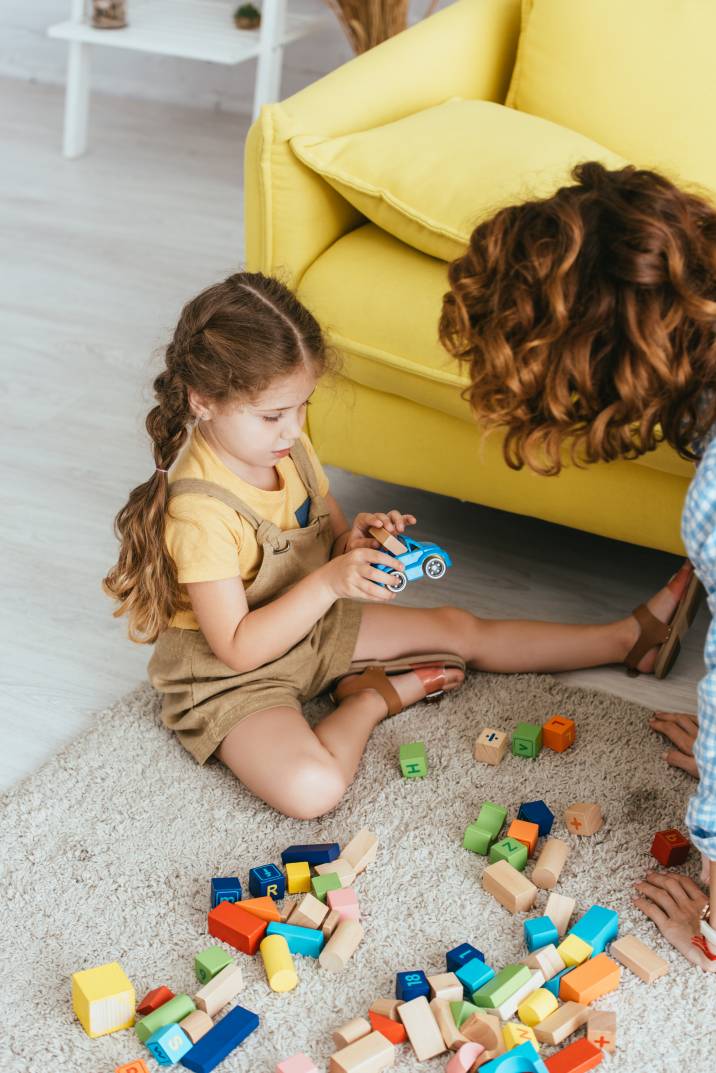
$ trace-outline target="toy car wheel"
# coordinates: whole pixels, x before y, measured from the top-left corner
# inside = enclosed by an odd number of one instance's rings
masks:
[[[434,555],[425,560],[423,565],[423,569],[425,576],[431,579],[439,579],[446,573],[446,566],[445,562],[441,557]]]
[[[388,574],[389,580],[387,583],[387,587],[393,592],[400,592],[407,586],[407,579],[405,573],[395,570],[397,571],[392,571]]]

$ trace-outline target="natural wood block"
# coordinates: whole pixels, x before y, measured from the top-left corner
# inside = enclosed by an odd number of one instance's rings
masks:
[[[550,890],[556,885],[569,853],[569,845],[561,839],[553,838],[548,838],[543,847],[532,872],[531,879],[534,884],[540,888]],[[550,915],[547,911],[545,915]]]
[[[344,888],[351,887],[355,880],[356,876],[356,869],[343,857],[336,858],[336,860],[315,866],[314,871],[319,875],[324,875],[334,873],[338,875]]]
[[[504,1043],[499,1018],[490,1012],[490,1014],[477,1011],[469,1016],[461,1027],[461,1032],[469,1041],[481,1043],[487,1051],[495,1051],[501,1054],[504,1050]]]
[[[537,895],[537,887],[521,873],[516,870],[507,862],[503,860],[490,865],[484,870],[482,880],[483,888],[512,913],[525,912],[531,908]]]
[[[330,1056],[329,1073],[380,1073],[380,1071],[393,1065],[395,1058],[395,1048],[381,1033],[374,1031]]]
[[[339,923],[330,939],[326,943],[319,956],[320,965],[328,971],[342,971],[362,940],[364,932],[360,922],[350,919],[344,919]]]
[[[439,1026],[425,996],[423,995],[402,1004],[398,1009],[399,1016],[406,1029],[407,1034],[418,1061],[424,1061],[444,1052],[446,1048]]]
[[[333,1040],[337,1048],[342,1048],[371,1033],[371,1025],[365,1018],[357,1017],[351,1020],[333,1032]]]
[[[499,765],[506,753],[509,746],[509,738],[506,732],[492,728],[485,728],[480,734],[474,745],[474,757],[476,761],[485,763],[495,766]]]
[[[382,527],[369,527],[369,532],[378,543],[388,551],[397,556],[404,554],[408,548],[395,536]]]
[[[619,965],[605,954],[601,953],[569,972],[561,978],[559,997],[564,1001],[573,1001],[588,1005],[596,999],[618,987],[621,973]]]
[[[377,998],[371,1005],[370,1010],[378,1014],[389,1018],[397,1022],[399,1021],[397,1010],[400,1005],[402,1005],[402,1000],[394,998]]]
[[[602,1051],[586,1038],[580,1038],[544,1061],[549,1073],[586,1073],[602,1062],[603,1056]]]
[[[369,1018],[372,1029],[380,1032],[392,1043],[396,1045],[407,1041],[407,1034],[404,1026],[399,1020],[395,1020],[371,1010],[369,1012]]]
[[[610,1053],[614,1052],[616,1045],[616,1013],[609,1011],[591,1011],[587,1021],[587,1038],[601,1049]]]
[[[648,946],[631,933],[622,936],[612,943],[610,947],[610,955],[641,978],[645,983],[652,983],[669,971],[669,964]]]
[[[555,892],[549,895],[544,911],[546,916],[550,918],[556,926],[560,937],[565,934],[575,907],[575,899],[569,897]]]
[[[533,1027],[544,1021],[559,1008],[558,999],[548,990],[544,988],[538,988],[525,998],[518,1006],[517,1011],[518,1018],[523,1024]]]
[[[361,829],[342,850],[341,857],[354,868],[357,875],[363,872],[366,868],[376,857],[378,845],[378,839],[376,835],[367,829]]]
[[[539,836],[539,826],[535,823],[520,819],[516,819],[511,822],[507,832],[507,837],[520,842],[525,845],[528,851],[528,855],[531,857],[535,850]]]
[[[601,809],[598,803],[577,802],[567,808],[564,817],[565,824],[571,833],[581,836],[588,836],[594,834],[602,827],[604,822]]]
[[[329,907],[323,903],[311,893],[306,893],[296,906],[290,917],[290,923],[294,926],[299,926],[317,929],[321,927],[329,911]]]
[[[341,919],[341,916],[337,910],[330,910],[323,923],[322,930],[325,940],[328,941],[333,934]]]
[[[455,1000],[458,1001],[463,998],[464,991],[463,986],[455,974],[451,972],[448,972],[427,977],[431,990],[431,998],[443,998],[449,1001]]]
[[[240,967],[235,964],[229,964],[197,992],[194,999],[197,1008],[205,1013],[212,1018],[239,993],[243,986],[243,979]]]
[[[554,944],[551,944],[533,952],[526,957],[521,959],[521,963],[526,965],[532,969],[539,969],[543,974],[545,981],[551,979],[566,967]]]
[[[213,1022],[211,1017],[208,1013],[201,1009],[197,1009],[179,1022],[179,1026],[186,1034],[193,1044],[195,1043],[213,1027]]]
[[[580,1028],[586,1023],[589,1012],[588,1006],[574,1001],[566,1002],[548,1017],[534,1026],[536,1035],[539,1041],[551,1045],[557,1045]]]
[[[466,1042],[467,1038],[457,1026],[450,1008],[449,1000],[434,998],[429,1004],[439,1028],[445,1045],[450,1050],[456,1050]]]

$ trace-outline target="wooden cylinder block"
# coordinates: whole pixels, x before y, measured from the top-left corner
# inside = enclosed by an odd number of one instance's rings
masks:
[[[179,1022],[179,1026],[186,1034],[194,1044],[213,1027],[213,1022],[211,1017],[201,1009],[198,1009],[189,1014],[186,1018]]]
[[[364,932],[362,925],[357,921],[349,918],[341,921],[319,955],[319,961],[322,967],[329,971],[342,971],[362,940]]]
[[[550,890],[554,888],[558,880],[567,858],[569,850],[568,844],[562,840],[555,838],[549,838],[546,842],[532,872],[531,880],[538,888]]]

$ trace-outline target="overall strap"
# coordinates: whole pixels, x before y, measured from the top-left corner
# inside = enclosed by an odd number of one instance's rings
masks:
[[[297,440],[291,449],[290,456],[295,466],[301,480],[308,492],[312,502],[311,513],[312,518],[318,512],[314,508],[315,501],[319,496],[317,475],[308,455],[306,448],[301,440]],[[327,510],[324,506],[319,513],[326,514]]]
[[[205,495],[220,500],[247,520],[255,530],[257,542],[261,544],[268,543],[276,554],[287,550],[288,543],[282,530],[272,522],[263,519],[242,500],[227,489],[217,483],[199,479],[185,478],[169,483],[168,493],[169,499],[186,494],[194,494]]]

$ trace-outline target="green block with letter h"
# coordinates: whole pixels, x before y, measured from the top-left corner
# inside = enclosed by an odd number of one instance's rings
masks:
[[[399,751],[399,760],[402,773],[405,778],[417,778],[424,777],[427,773],[428,767],[426,749],[424,743],[420,742],[401,744]]]

